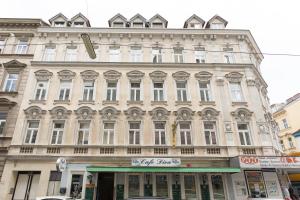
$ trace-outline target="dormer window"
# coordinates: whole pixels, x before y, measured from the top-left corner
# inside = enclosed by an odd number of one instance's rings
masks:
[[[225,26],[226,28],[228,22],[224,19],[221,17],[217,15],[213,16],[208,22],[207,21],[206,28],[215,29],[225,29]]]
[[[192,28],[198,29],[202,28],[201,24],[199,23],[191,23],[190,26]]]
[[[132,24],[133,28],[143,28],[143,22],[133,22]]]
[[[212,23],[210,26],[211,29],[224,29],[224,24],[220,23]]]
[[[113,25],[113,27],[120,28],[124,27],[124,23],[122,22],[114,22]]]
[[[61,21],[57,21],[55,22],[54,23],[54,27],[64,27],[65,26],[65,22]]]
[[[74,22],[74,25],[72,26],[77,27],[84,27],[84,22]]]
[[[152,23],[152,28],[163,28],[163,23],[159,22],[154,22],[156,23]]]

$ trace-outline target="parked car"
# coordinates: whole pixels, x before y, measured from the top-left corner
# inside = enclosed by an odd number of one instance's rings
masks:
[[[43,197],[37,197],[36,200],[71,200],[72,198],[71,197],[61,196],[45,196]]]

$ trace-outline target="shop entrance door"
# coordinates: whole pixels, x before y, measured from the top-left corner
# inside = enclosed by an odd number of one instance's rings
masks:
[[[13,200],[34,200],[36,197],[36,190],[37,192],[40,176],[40,172],[19,172],[17,178],[14,193],[12,199]]]
[[[97,188],[97,192],[96,199],[99,200],[111,200],[113,199],[114,187],[114,173],[99,173],[98,176]]]

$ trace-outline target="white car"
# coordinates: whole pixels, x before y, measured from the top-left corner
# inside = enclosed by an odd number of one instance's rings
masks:
[[[36,200],[71,200],[72,198],[71,197],[61,196],[45,196],[43,197],[37,197]]]

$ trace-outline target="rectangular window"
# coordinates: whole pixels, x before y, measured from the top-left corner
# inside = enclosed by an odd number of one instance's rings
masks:
[[[107,82],[107,91],[106,100],[109,101],[116,101],[117,89],[117,82]]]
[[[82,190],[84,186],[83,185],[83,177],[85,177],[81,174],[73,174],[72,177],[71,184],[70,197],[72,197],[74,199],[81,199],[82,197]]]
[[[217,125],[213,122],[204,122],[204,128],[205,140],[207,145],[216,145],[217,143],[216,126]]]
[[[153,85],[153,89],[154,101],[164,101],[164,83],[162,82],[154,82]]]
[[[180,132],[180,137],[181,145],[191,145],[191,130],[190,123],[181,123],[179,124]]]
[[[65,26],[65,22],[63,21],[57,21],[55,22],[54,23],[54,27],[64,27]]]
[[[48,87],[48,81],[38,81],[37,83],[35,95],[35,100],[46,100],[47,91]]]
[[[294,146],[293,141],[291,137],[289,137],[288,140],[290,148],[293,148]]]
[[[234,54],[231,52],[228,52],[224,53],[224,62],[230,64],[230,63],[234,63]]]
[[[267,193],[264,181],[262,172],[260,171],[245,171],[246,180],[247,180],[248,187],[247,187],[249,191],[249,196],[253,198],[265,198],[267,197]]]
[[[224,190],[222,176],[220,175],[211,175],[211,179],[213,194],[213,198],[217,200],[224,200],[226,199],[225,195],[225,191]]]
[[[77,47],[75,46],[67,46],[66,50],[65,61],[76,61],[77,59]]]
[[[0,54],[2,54],[4,50],[5,44],[5,39],[0,39]]]
[[[131,47],[130,53],[131,61],[132,62],[142,62],[142,56],[143,58],[142,54],[142,50],[141,47]]]
[[[224,25],[221,23],[211,23],[210,26],[211,29],[224,29]]]
[[[132,25],[133,28],[143,28],[144,27],[144,23],[142,22],[133,22]]]
[[[185,82],[176,82],[177,92],[177,101],[187,101],[187,83]]]
[[[205,53],[204,49],[199,50],[201,49],[196,49],[195,52],[195,59],[196,63],[205,63]]]
[[[72,81],[70,80],[61,80],[60,83],[59,99],[59,100],[64,101],[69,100],[70,96],[71,87]]]
[[[84,22],[74,22],[73,25],[73,27],[84,27]]]
[[[90,122],[79,122],[78,138],[77,143],[79,145],[81,145],[88,144],[89,136]]]
[[[124,27],[124,23],[122,22],[114,22],[113,25],[113,27],[119,28],[123,28]]]
[[[141,126],[140,122],[130,122],[129,125],[129,144],[140,144],[140,126]]]
[[[242,89],[240,83],[230,83],[230,90],[233,103],[234,102],[241,102],[245,99],[243,99]]]
[[[17,91],[17,84],[19,76],[19,74],[13,73],[8,73],[6,77],[3,89],[3,91],[8,92],[13,92]]]
[[[83,101],[93,101],[94,97],[94,82],[93,80],[91,81],[84,81],[83,99]]]
[[[27,127],[25,141],[26,144],[34,144],[36,140],[38,132],[39,125],[39,121],[29,121],[27,125]]]
[[[152,24],[152,28],[163,28],[163,23],[159,22],[153,22]]]
[[[109,52],[109,61],[112,62],[120,62],[121,52],[120,53],[120,48],[118,47],[110,47]]]
[[[46,46],[45,49],[43,57],[43,61],[54,61],[55,59],[55,47],[53,46]]]
[[[4,135],[5,124],[6,124],[7,113],[1,112],[0,113],[0,136],[3,135]]]
[[[241,145],[251,145],[250,132],[248,126],[248,124],[244,123],[240,123],[242,124],[238,124],[238,131]]]
[[[285,150],[285,146],[283,140],[280,140],[280,144],[282,148],[282,150]]]
[[[285,129],[289,128],[289,126],[287,120],[288,119],[284,119],[282,120],[283,124],[283,125]]]
[[[153,48],[152,51],[152,62],[155,63],[162,63],[162,55],[161,48]]]
[[[28,40],[26,39],[20,39],[16,47],[15,53],[18,54],[26,54],[28,49]]]
[[[199,81],[200,97],[201,101],[206,101],[204,102],[211,101],[212,101],[211,92],[210,82],[201,82]]]
[[[156,191],[157,197],[168,197],[168,180],[167,175],[156,175]]]
[[[166,143],[165,127],[165,122],[156,122],[154,123],[155,129],[155,144],[158,145],[165,145]]]
[[[174,62],[177,63],[183,63],[183,49],[174,49]]]
[[[130,101],[141,101],[141,83],[137,82],[131,82],[130,85]]]
[[[52,136],[51,140],[51,144],[62,144],[62,139],[64,131],[64,122],[62,121],[60,122],[54,122],[53,125]]]
[[[139,194],[140,188],[140,184],[139,175],[128,175],[128,197],[136,197],[140,196]]]
[[[114,142],[114,123],[104,123],[104,129],[103,140],[103,144],[113,144]]]
[[[50,174],[48,188],[47,195],[50,196],[57,195],[57,196],[61,194],[59,192],[60,188],[60,184],[62,172],[54,171],[50,171]]]
[[[186,199],[196,199],[196,189],[195,176],[193,175],[184,175],[184,183],[185,193]]]

